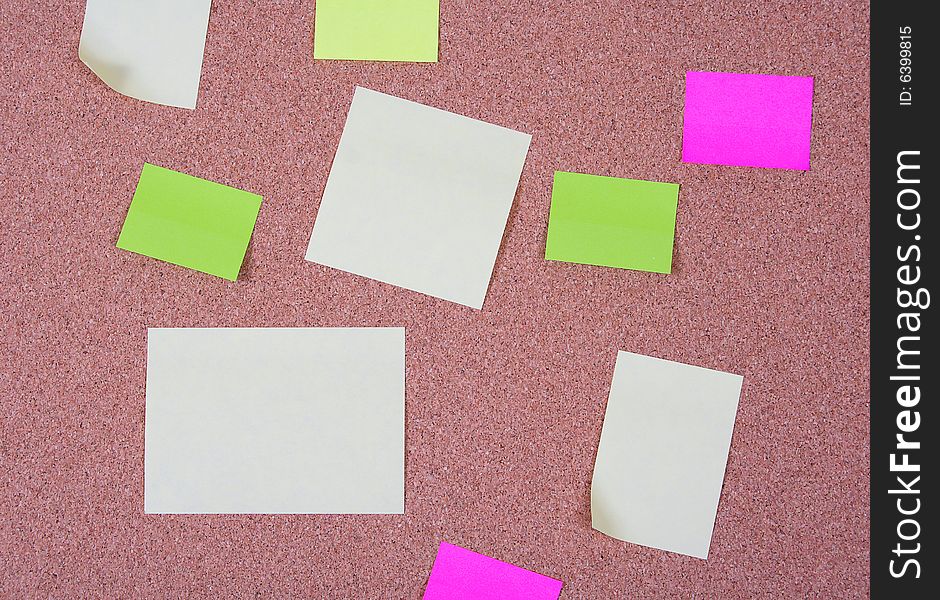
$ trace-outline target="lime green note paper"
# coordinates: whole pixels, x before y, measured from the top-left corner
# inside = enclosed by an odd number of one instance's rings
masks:
[[[237,279],[262,201],[261,196],[150,164],[145,163],[116,247],[234,281]]]
[[[438,62],[439,14],[439,0],[317,0],[315,7],[314,42],[314,59],[420,62]]]
[[[672,267],[672,258],[679,188],[678,184],[653,182],[566,172],[555,172],[552,194],[545,259],[670,274]]]

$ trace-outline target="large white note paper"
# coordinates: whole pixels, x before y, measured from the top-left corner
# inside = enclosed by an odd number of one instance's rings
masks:
[[[612,383],[594,470],[591,495],[592,526],[603,533],[625,541],[702,558],[707,557],[718,505],[743,377],[722,372],[625,352],[619,352]]]
[[[195,109],[201,72],[211,0],[87,0],[79,48],[79,57],[100,79],[117,92],[138,99],[165,105]]]
[[[531,138],[529,135],[363,88],[357,88],[330,172],[306,254],[308,260],[479,309],[483,303]]]
[[[404,513],[404,328],[272,329],[248,328],[242,329],[149,329],[148,336],[145,443],[145,513]]]

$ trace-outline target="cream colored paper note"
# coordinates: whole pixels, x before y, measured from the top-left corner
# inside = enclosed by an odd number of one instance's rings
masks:
[[[191,109],[195,108],[201,72],[211,0],[87,0],[84,20],[79,47],[79,57],[100,79],[117,92],[138,99],[159,104]]]
[[[306,254],[307,260],[475,308],[482,308],[502,238],[531,139],[530,135],[363,88],[356,89],[322,198]]]
[[[287,513],[402,514],[404,507],[404,328],[225,328],[221,329],[149,329],[148,336],[145,442],[145,513]]]
[[[592,526],[603,533],[625,541],[701,558],[707,558],[719,501],[743,377],[727,373],[620,351],[616,364],[594,470],[591,498]]]

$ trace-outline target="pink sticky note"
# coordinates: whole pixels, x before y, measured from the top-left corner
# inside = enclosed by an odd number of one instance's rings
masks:
[[[557,600],[563,586],[562,582],[442,541],[430,575],[423,600]]]
[[[805,170],[810,170],[810,153],[812,113],[813,77],[805,77],[689,71],[686,76],[686,95],[682,158],[683,162]]]

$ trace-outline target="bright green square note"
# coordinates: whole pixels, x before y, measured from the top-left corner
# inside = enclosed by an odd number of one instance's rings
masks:
[[[644,181],[566,172],[555,172],[552,194],[545,259],[662,273],[671,273],[679,185],[675,184]]]
[[[150,164],[145,163],[116,247],[234,281],[237,279],[262,201],[261,196]]]
[[[315,7],[314,42],[314,59],[426,62],[438,62],[439,14],[439,0],[317,0]]]

